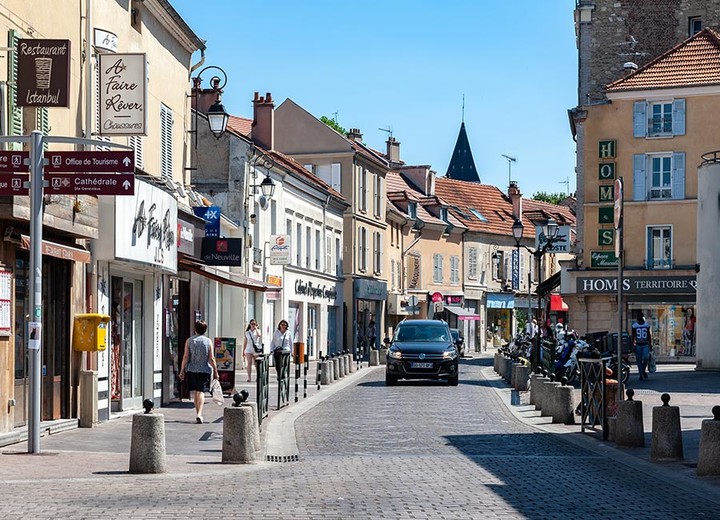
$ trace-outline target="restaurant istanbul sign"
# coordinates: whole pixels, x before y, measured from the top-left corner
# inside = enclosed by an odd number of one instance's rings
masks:
[[[70,72],[70,40],[19,39],[17,49],[17,106],[54,107],[69,107]]]

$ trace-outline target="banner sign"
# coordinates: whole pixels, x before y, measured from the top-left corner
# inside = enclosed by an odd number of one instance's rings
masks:
[[[17,106],[54,107],[69,107],[70,71],[70,40],[19,39],[18,43],[17,54],[18,75],[17,80]]]
[[[569,253],[570,249],[570,233],[571,227],[568,225],[559,226],[557,237],[551,246],[546,249],[546,253]],[[537,251],[543,248],[547,242],[547,239],[542,230],[542,226],[536,226],[536,236],[535,247]]]
[[[147,66],[146,55],[142,53],[134,54],[98,54],[99,82],[99,103],[100,135],[146,135],[147,73]]]
[[[519,251],[515,248],[512,252],[512,289],[516,291],[519,290],[520,278],[520,272]]]
[[[220,221],[221,211],[220,207],[212,206],[207,207],[203,206],[201,207],[194,207],[192,208],[195,215],[205,220],[206,223],[205,228],[205,237],[214,237],[216,238],[220,236]]]
[[[242,259],[242,239],[238,238],[223,238],[205,237],[202,240],[201,259],[208,265],[223,266],[240,266]]]

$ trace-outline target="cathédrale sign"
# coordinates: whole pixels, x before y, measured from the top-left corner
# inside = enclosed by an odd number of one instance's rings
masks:
[[[660,293],[693,294],[696,292],[696,280],[695,276],[674,276],[652,277],[647,276],[643,277],[627,277],[623,278],[623,291],[627,293]],[[583,294],[617,293],[618,289],[618,281],[617,277],[584,277],[576,279],[576,293]]]
[[[70,40],[19,39],[17,49],[17,106],[54,107],[69,107],[70,67]]]

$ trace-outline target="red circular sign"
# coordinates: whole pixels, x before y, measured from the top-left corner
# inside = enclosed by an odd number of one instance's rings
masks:
[[[438,303],[443,301],[443,297],[442,293],[438,292],[434,292],[431,296],[431,301],[434,303]]]

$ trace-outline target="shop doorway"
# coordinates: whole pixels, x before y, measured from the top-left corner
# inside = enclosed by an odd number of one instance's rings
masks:
[[[317,338],[317,323],[319,310],[317,305],[308,305],[307,341],[307,354],[309,359],[313,359],[317,353],[315,353]]]
[[[142,386],[143,360],[142,355],[142,316],[143,312],[142,303],[143,285],[142,281],[132,279],[112,276],[112,329],[111,380],[112,411],[117,412],[123,410],[141,408],[143,399]]]

